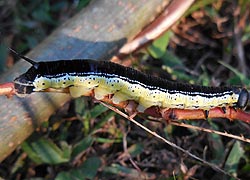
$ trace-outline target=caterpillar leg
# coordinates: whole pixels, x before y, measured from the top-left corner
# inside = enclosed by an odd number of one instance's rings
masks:
[[[209,116],[209,110],[204,110],[205,119],[207,119]]]
[[[129,99],[127,106],[125,107],[124,108],[124,109],[128,114],[130,118],[134,118],[138,113],[137,108],[138,104],[134,101],[130,101]]]
[[[223,107],[221,108],[225,115],[226,113],[226,107]]]

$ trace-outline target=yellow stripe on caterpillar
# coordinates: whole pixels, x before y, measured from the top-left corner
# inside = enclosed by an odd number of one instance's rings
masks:
[[[211,97],[203,96],[200,94],[194,95],[184,92],[179,91],[172,93],[165,91],[159,90],[156,86],[155,89],[150,89],[145,85],[137,84],[133,84],[128,81],[124,80],[126,78],[110,78],[102,76],[93,75],[83,76],[85,77],[74,76],[66,74],[66,75],[56,78],[50,78],[40,77],[35,79],[34,83],[35,91],[39,91],[48,88],[63,88],[70,87],[70,93],[73,97],[77,97],[89,94],[90,91],[94,90],[95,98],[99,100],[103,99],[106,96],[112,94],[113,96],[112,100],[114,104],[118,104],[123,101],[132,100],[137,101],[140,106],[140,111],[143,111],[148,108],[152,106],[158,106],[162,108],[168,108],[191,109],[201,109],[208,110],[214,107],[218,107],[233,106],[237,101],[239,97],[239,94],[227,94],[216,97]]]

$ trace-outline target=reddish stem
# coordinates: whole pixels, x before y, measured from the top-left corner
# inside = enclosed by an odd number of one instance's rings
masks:
[[[14,95],[16,95],[15,86],[14,88],[14,83],[10,82],[2,84],[0,84],[0,95],[5,95],[9,98],[13,96]]]
[[[163,118],[167,120],[175,119],[180,120],[188,119],[186,120],[194,119],[192,120],[199,119],[206,119],[205,116],[204,110],[192,110],[174,109],[162,109],[161,112]],[[237,119],[243,121],[247,123],[250,123],[250,114],[241,110],[237,109],[236,111],[234,108],[227,107],[225,112],[220,108],[214,108],[209,111],[208,118],[226,118],[230,120],[235,120]]]

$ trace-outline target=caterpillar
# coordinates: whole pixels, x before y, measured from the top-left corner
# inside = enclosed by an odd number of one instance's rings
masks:
[[[36,62],[28,58],[18,54],[22,58],[32,64],[28,71],[15,79],[14,82],[15,88],[18,94],[27,94],[39,91],[44,91],[49,88],[55,89],[64,89],[68,88],[72,97],[87,96],[93,92],[95,99],[100,100],[107,96],[110,96],[113,104],[118,104],[125,101],[132,100],[138,104],[136,111],[141,112],[150,107],[155,106],[162,108],[189,109],[191,110],[198,109],[204,110],[206,118],[208,116],[209,110],[215,107],[221,107],[224,112],[227,107],[232,107],[235,109],[242,109],[246,107],[248,103],[248,92],[245,88],[231,87],[210,87],[174,82],[157,77],[145,74],[129,67],[125,67],[115,63],[107,61],[99,61],[87,59],[50,61],[46,62]]]

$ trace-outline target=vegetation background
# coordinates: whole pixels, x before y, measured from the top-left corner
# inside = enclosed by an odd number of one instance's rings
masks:
[[[65,105],[52,116],[49,121],[45,123],[10,156],[0,164],[0,178],[5,179],[114,179],[120,178],[129,179],[188,179],[228,179],[228,177],[206,166],[158,140],[127,120],[114,113],[101,105],[93,103],[90,98],[83,97],[72,101]],[[211,86],[230,85],[237,85],[249,88],[249,40],[250,33],[249,18],[250,1],[246,0],[232,1],[222,0],[218,1],[210,0],[197,1],[182,19],[164,35],[131,59],[131,65],[135,68],[148,73],[173,80]],[[89,0],[33,1],[26,0],[2,1],[0,3],[0,36],[2,41],[0,47],[0,72],[7,71],[14,63],[16,59],[5,50],[8,46],[24,54],[34,47],[53,31],[53,29],[72,16],[89,3]],[[235,175],[242,179],[250,179],[249,144],[214,134],[175,126],[157,121],[151,121],[144,117],[136,117],[137,121],[192,153],[210,162],[218,165],[226,171]],[[237,121],[233,122],[223,119],[210,119],[206,121],[186,121],[185,123],[202,127],[226,132],[249,138],[249,125]]]

